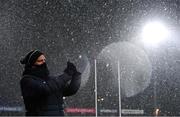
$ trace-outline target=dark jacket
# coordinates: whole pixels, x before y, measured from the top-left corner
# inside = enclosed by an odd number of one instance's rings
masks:
[[[26,110],[26,115],[33,116],[41,116],[45,115],[46,116],[54,116],[59,115],[57,116],[62,116],[64,115],[63,106],[63,96],[70,96],[76,93],[78,90],[80,86],[81,81],[81,77],[80,73],[76,73],[75,75],[71,76],[70,76],[65,73],[60,76],[56,77],[49,76],[48,80],[47,78],[46,80],[32,75],[24,75],[20,82],[22,94],[23,97]],[[70,81],[70,83],[67,82]]]

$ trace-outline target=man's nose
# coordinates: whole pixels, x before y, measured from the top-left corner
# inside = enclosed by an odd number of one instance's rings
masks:
[[[41,61],[44,63],[47,61],[44,59]]]

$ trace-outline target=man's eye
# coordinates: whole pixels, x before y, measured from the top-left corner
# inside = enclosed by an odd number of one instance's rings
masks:
[[[39,60],[36,62],[42,62],[46,60],[44,60]]]

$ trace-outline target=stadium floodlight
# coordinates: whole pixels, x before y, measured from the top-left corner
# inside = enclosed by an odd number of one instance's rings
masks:
[[[167,39],[167,38],[169,34],[169,32],[165,25],[163,23],[156,21],[152,22],[150,22],[145,25],[142,31],[142,40],[145,44],[152,45],[156,45],[160,42],[166,39]]]

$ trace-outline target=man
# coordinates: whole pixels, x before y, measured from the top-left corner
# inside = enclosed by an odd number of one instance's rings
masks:
[[[32,50],[34,51],[29,52],[20,62],[25,65],[23,74],[20,83],[22,95],[23,97],[26,110],[26,116],[62,116],[64,115],[63,104],[63,96],[70,96],[76,93],[78,90],[80,86],[81,80],[81,73],[77,71],[77,70],[73,63],[67,62],[67,67],[62,75],[56,77],[50,76],[49,75],[49,71],[46,64],[46,60],[45,55],[41,52],[37,50]]]

